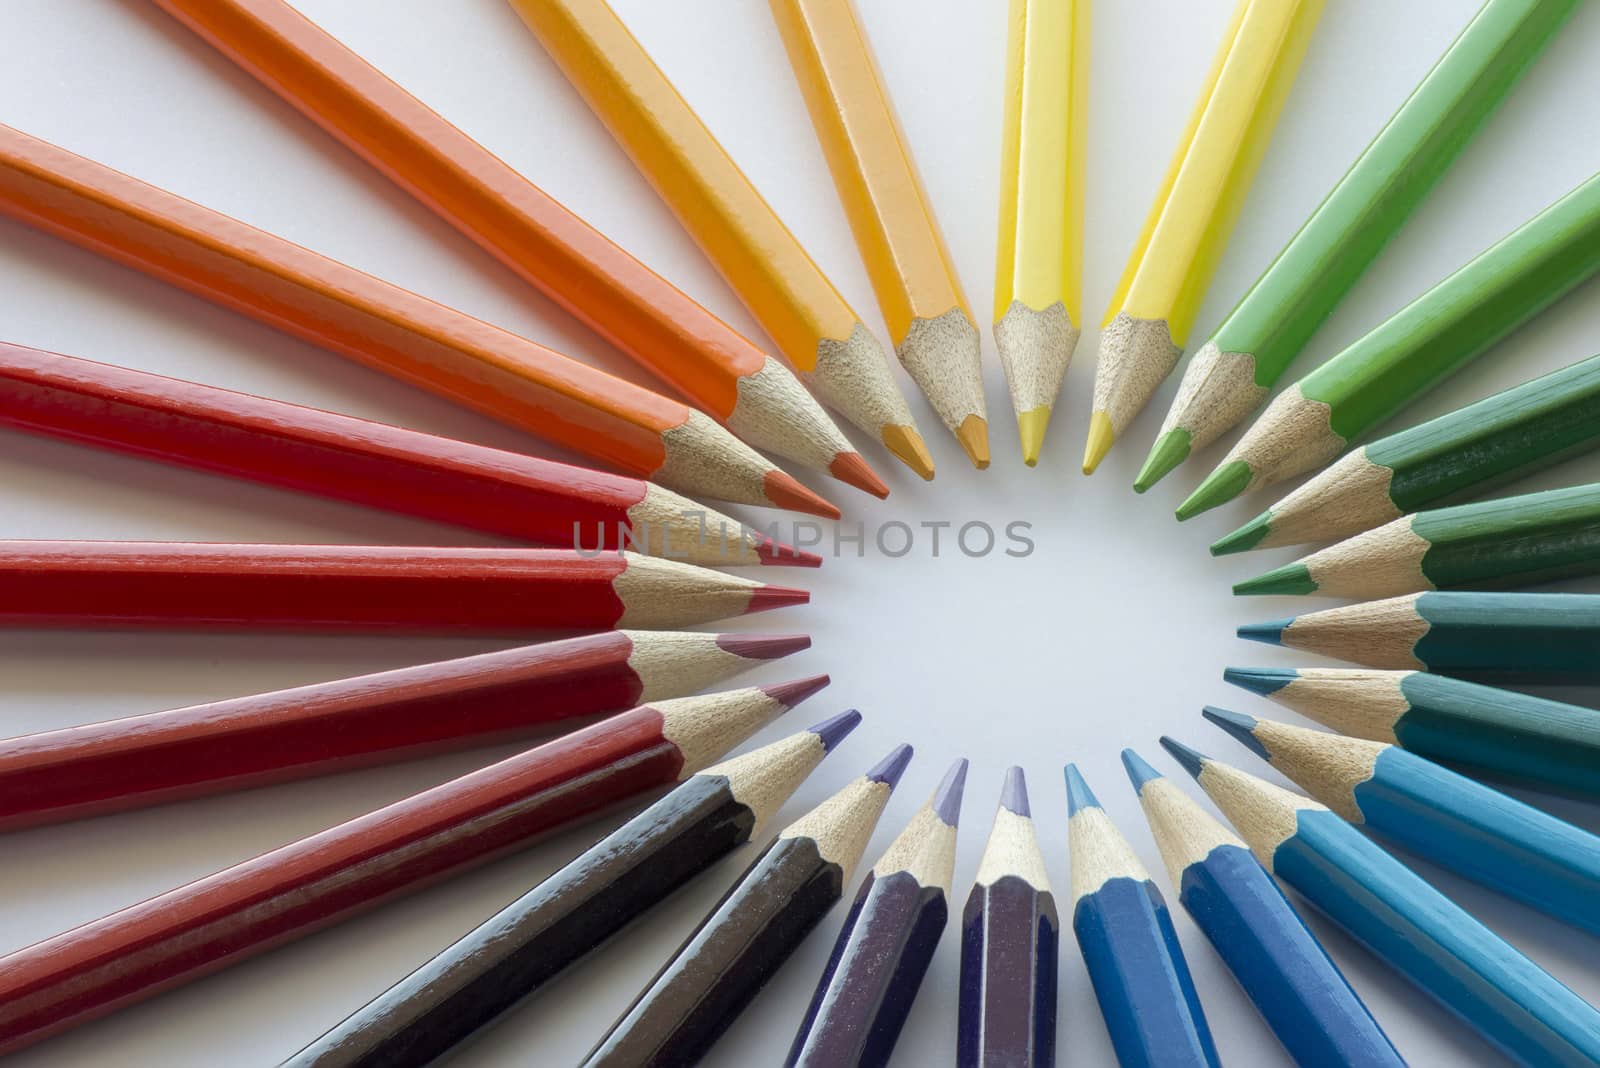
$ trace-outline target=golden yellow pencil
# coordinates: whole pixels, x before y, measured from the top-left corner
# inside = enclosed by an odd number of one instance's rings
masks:
[[[1102,323],[1091,419],[1083,466],[1086,475],[1095,468],[1175,366],[1323,7],[1323,0],[1240,0],[1201,96]]]
[[[1091,0],[1011,0],[1009,14],[993,332],[1016,414],[1023,459],[1030,466],[1037,464],[1053,406],[1079,337],[1081,322],[1081,275]]]
[[[771,6],[898,357],[978,469],[990,463],[980,355],[980,336],[852,0],[771,0]]]

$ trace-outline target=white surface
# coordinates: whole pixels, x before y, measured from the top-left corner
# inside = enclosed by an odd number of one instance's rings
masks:
[[[1142,499],[1127,488],[1176,385],[1172,380],[1092,481],[1078,475],[1096,338],[1086,331],[1039,469],[1021,466],[1002,377],[986,335],[994,468],[975,474],[920,400],[913,401],[941,469],[926,487],[876,447],[867,452],[896,492],[882,505],[835,483],[818,484],[861,520],[1031,522],[1038,551],[1025,560],[917,550],[900,560],[843,558],[799,577],[816,591],[812,608],[754,620],[752,629],[812,629],[816,649],[756,678],[830,670],[836,683],[764,740],[853,704],[867,721],[784,811],[790,819],[904,738],[920,751],[867,854],[871,863],[958,754],[973,759],[957,873],[957,913],[986,836],[1004,767],[1023,763],[1056,886],[1068,885],[1061,763],[1075,759],[1152,871],[1161,866],[1116,759],[1125,744],[1178,775],[1154,741],[1167,730],[1256,771],[1259,762],[1197,719],[1202,702],[1268,709],[1218,681],[1224,663],[1291,662],[1231,638],[1234,624],[1311,608],[1306,602],[1233,602],[1227,584],[1291,557],[1284,551],[1209,561],[1203,546],[1266,503],[1257,498],[1179,528],[1170,510],[1206,468],[1193,462]],[[7,0],[0,49],[0,119],[609,368],[620,364],[600,343],[151,5],[103,0]],[[754,324],[500,0],[303,0],[306,13],[747,333]],[[16,1065],[268,1063],[288,1054],[587,845],[600,829],[584,829],[21,1054]],[[529,439],[16,224],[0,223],[0,337],[520,449]],[[477,752],[7,836],[0,871],[0,950],[18,947],[475,767],[494,754]],[[1593,103],[1600,98],[1600,9],[1581,12],[1311,345],[1302,373],[1595,170]],[[1191,341],[1202,340],[1476,8],[1475,0],[1341,0],[1330,5]],[[51,728],[465,653],[493,642],[11,632],[0,636],[0,733]],[[4,432],[0,438],[3,536],[482,543],[470,534]],[[748,0],[620,0],[619,11],[872,326],[882,326],[764,4]],[[980,321],[989,319],[1003,36],[1000,2],[861,0],[865,19]],[[1101,3],[1095,31],[1085,308],[1091,320],[1106,303],[1229,15],[1230,0]],[[568,1064],[582,1055],[748,859],[734,857],[461,1055],[460,1064]],[[1590,285],[1407,414],[1407,420],[1445,410],[1600,349],[1600,306]],[[1328,945],[1413,1064],[1499,1063],[1494,1052],[1319,921]],[[837,911],[729,1033],[708,1062],[725,1066],[776,1063],[787,1044],[843,915]],[[1593,941],[1450,877],[1440,884],[1578,991],[1600,997]],[[1186,917],[1178,921],[1225,1060],[1281,1064],[1283,1055]],[[946,1064],[953,1048],[958,945],[947,934],[895,1058],[899,1065]],[[1071,937],[1062,945],[1062,1063],[1107,1064],[1111,1054]],[[1582,462],[1536,480],[1541,487],[1600,475],[1600,464]],[[1551,802],[1561,814],[1600,827],[1594,807]]]

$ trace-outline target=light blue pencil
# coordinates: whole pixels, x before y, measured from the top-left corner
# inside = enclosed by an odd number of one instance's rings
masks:
[[[1593,1066],[1600,1063],[1600,1013],[1328,808],[1210,758],[1165,736],[1161,743],[1195,778],[1265,867],[1413,983],[1518,1062],[1536,1066]]]
[[[1353,989],[1270,876],[1239,839],[1129,748],[1121,755],[1182,905],[1222,958],[1291,1057],[1304,1068],[1358,1065],[1368,1068],[1403,1068],[1405,1063]]]

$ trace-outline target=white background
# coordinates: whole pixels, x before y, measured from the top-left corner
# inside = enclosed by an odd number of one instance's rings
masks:
[[[1038,469],[1021,466],[1004,382],[985,336],[994,467],[975,474],[920,400],[913,401],[940,467],[926,486],[875,447],[867,453],[895,490],[884,504],[822,479],[853,520],[1032,522],[1038,551],[1029,559],[932,557],[926,539],[905,559],[832,559],[820,573],[782,573],[814,588],[811,608],[753,620],[751,629],[811,629],[816,649],[754,678],[829,670],[835,685],[761,739],[768,740],[849,705],[867,721],[785,810],[795,816],[904,738],[919,752],[868,853],[881,851],[956,755],[972,758],[954,909],[966,898],[1006,764],[1025,765],[1045,852],[1059,892],[1069,883],[1060,764],[1075,759],[1153,872],[1160,864],[1116,757],[1127,744],[1176,774],[1154,739],[1167,731],[1260,772],[1259,762],[1197,719],[1202,702],[1268,711],[1218,681],[1224,663],[1292,662],[1231,638],[1234,625],[1318,605],[1233,601],[1227,584],[1291,557],[1283,551],[1210,561],[1203,546],[1267,502],[1251,499],[1179,528],[1170,510],[1220,453],[1213,451],[1141,499],[1127,489],[1176,384],[1168,384],[1092,481],[1078,474],[1096,341],[1087,329]],[[638,377],[581,328],[150,4],[110,0],[6,0],[0,47],[0,120],[599,364]],[[302,0],[307,14],[707,305],[752,335],[756,327],[504,4],[496,0]],[[602,828],[589,827],[21,1054],[17,1065],[266,1063],[288,1054],[589,844]],[[0,222],[0,338],[544,454],[544,445],[16,224]],[[0,950],[18,947],[477,767],[509,746],[6,836],[0,851]],[[1310,346],[1302,373],[1595,171],[1600,9],[1583,9]],[[0,734],[58,727],[501,647],[496,641],[8,632],[0,637]],[[1201,341],[1477,8],[1474,0],[1336,0],[1328,8],[1190,342]],[[0,535],[26,537],[485,544],[475,535],[11,433],[0,433]],[[620,13],[869,323],[882,327],[765,5],[752,0],[620,0]],[[979,320],[989,321],[1004,34],[1001,0],[860,0],[863,14]],[[1090,320],[1104,307],[1229,17],[1230,0],[1102,0],[1094,29],[1085,297]],[[729,860],[465,1052],[460,1064],[561,1064],[578,1059],[749,859]],[[1429,416],[1600,350],[1600,310],[1588,286],[1405,415]],[[1413,1064],[1499,1063],[1487,1046],[1318,920],[1313,924]],[[728,1034],[709,1062],[732,1067],[778,1061],[837,931],[836,912]],[[1445,875],[1439,885],[1591,1000],[1600,995],[1592,940]],[[1196,931],[1178,920],[1224,1059],[1280,1064],[1283,1055]],[[957,940],[947,934],[895,1058],[899,1065],[945,1064],[954,1045]],[[1059,1032],[1063,1063],[1107,1064],[1111,1054],[1071,937],[1063,941]],[[1535,480],[1543,487],[1600,475],[1583,461]],[[1593,829],[1600,821],[1592,806],[1541,801]]]

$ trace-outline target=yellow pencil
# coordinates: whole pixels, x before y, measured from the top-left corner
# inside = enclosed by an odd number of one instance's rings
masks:
[[[994,335],[1017,417],[1023,460],[1030,466],[1037,464],[1051,412],[1079,337],[1090,26],[1091,0],[1010,0],[998,239],[995,281]]]
[[[1082,466],[1090,474],[1176,364],[1211,277],[1310,40],[1324,0],[1239,0],[1230,28],[1102,324],[1090,430]]]
[[[852,0],[771,0],[771,6],[899,359],[978,469],[989,466],[989,449],[978,332]]]
[[[510,0],[511,4],[777,346],[821,400],[857,426],[881,440],[894,455],[925,479],[932,479],[935,468],[880,344],[604,0]]]

